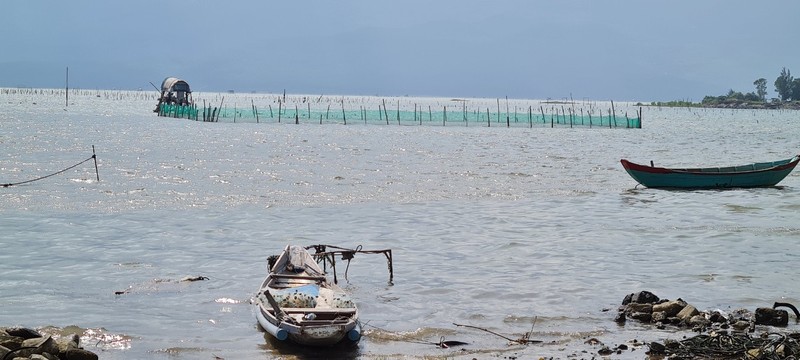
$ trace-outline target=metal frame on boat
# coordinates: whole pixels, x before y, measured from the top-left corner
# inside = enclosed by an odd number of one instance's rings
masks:
[[[744,188],[774,186],[784,179],[796,166],[800,160],[800,154],[791,158],[769,162],[762,162],[736,166],[696,168],[674,168],[654,167],[651,161],[651,166],[636,164],[624,159],[620,160],[623,166],[630,176],[640,184],[650,188],[701,189]]]

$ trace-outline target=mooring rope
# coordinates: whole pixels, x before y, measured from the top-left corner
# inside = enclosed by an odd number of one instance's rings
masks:
[[[48,175],[33,179],[15,183],[8,183],[0,185],[3,187],[7,187],[19,185],[33,182],[41,180],[57,175],[74,168],[84,163],[94,159],[96,160],[96,154],[94,154],[87,159],[80,162],[74,165],[54,173]]]

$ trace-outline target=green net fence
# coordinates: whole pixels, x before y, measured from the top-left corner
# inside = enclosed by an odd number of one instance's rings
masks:
[[[511,127],[594,127],[617,128],[641,128],[641,120],[639,116],[630,117],[626,114],[618,115],[610,112],[597,114],[573,113],[568,111],[547,113],[543,111],[536,113],[532,108],[525,112],[505,112],[456,109],[452,111],[445,108],[438,111],[430,109],[401,110],[371,109],[337,109],[290,108],[266,109],[260,108],[210,107],[198,109],[194,106],[185,106],[162,104],[158,115],[163,116],[213,122],[291,123],[344,124],[413,125]]]

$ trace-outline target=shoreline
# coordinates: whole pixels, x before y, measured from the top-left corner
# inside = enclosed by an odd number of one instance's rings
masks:
[[[750,102],[729,102],[709,104],[697,103],[682,101],[671,101],[669,102],[653,102],[649,104],[639,103],[635,104],[638,106],[661,107],[671,107],[678,108],[682,107],[691,108],[722,109],[755,110],[800,110],[800,101],[784,102],[760,102],[756,103]]]

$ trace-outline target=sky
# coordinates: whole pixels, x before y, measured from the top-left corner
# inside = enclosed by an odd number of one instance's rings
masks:
[[[69,88],[151,90],[168,76],[185,79],[194,91],[283,92],[294,94],[461,97],[536,99],[580,99],[634,101],[702,100],[705,95],[721,96],[730,91],[755,92],[754,80],[767,78],[767,97],[777,97],[773,84],[783,68],[800,72],[800,1],[794,0],[409,0],[398,1],[370,0],[228,0],[224,1],[118,0],[3,0],[0,4],[0,87],[64,88],[66,70],[69,66]]]

